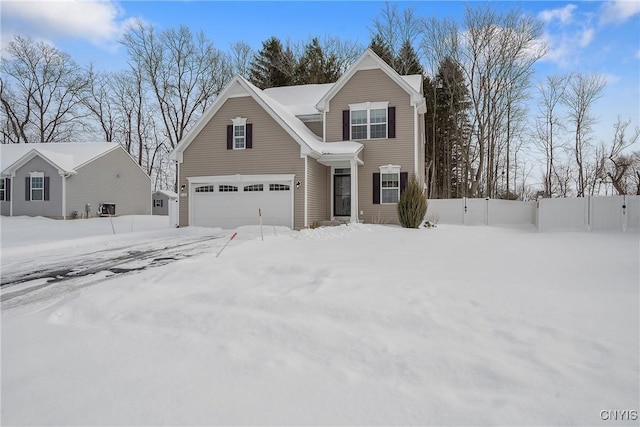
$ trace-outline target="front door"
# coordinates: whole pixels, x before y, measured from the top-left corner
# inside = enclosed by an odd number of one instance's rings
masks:
[[[339,217],[347,217],[351,216],[351,178],[349,169],[336,170],[334,176],[334,216]]]

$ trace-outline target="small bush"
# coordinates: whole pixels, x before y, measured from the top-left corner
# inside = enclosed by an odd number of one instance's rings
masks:
[[[414,175],[411,175],[404,190],[401,194],[397,209],[399,221],[404,228],[419,228],[426,215],[427,209],[427,198],[423,191],[422,185]]]

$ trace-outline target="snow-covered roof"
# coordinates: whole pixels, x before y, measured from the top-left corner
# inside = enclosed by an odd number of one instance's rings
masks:
[[[265,89],[263,92],[286,108],[292,113],[297,116],[304,116],[320,114],[315,106],[318,102],[327,92],[333,85],[333,83],[315,84],[291,86],[279,87]]]
[[[27,160],[37,154],[46,160],[61,171],[65,173],[76,173],[76,169],[82,166],[88,162],[116,148],[120,145],[118,143],[38,143],[16,144],[0,144],[0,165],[2,173],[4,173],[13,166],[17,166],[21,160]]]
[[[171,199],[173,198],[177,198],[179,196],[175,192],[167,190],[157,190],[153,192],[155,193],[159,193]]]
[[[302,153],[317,158],[323,155],[346,154],[354,155],[363,149],[363,145],[355,141],[325,142],[305,125],[304,120],[315,120],[322,115],[321,109],[326,109],[331,98],[358,69],[379,68],[386,73],[406,91],[410,94],[411,102],[417,105],[424,104],[422,93],[422,75],[400,76],[369,48],[358,61],[335,83],[302,85],[260,89],[241,76],[236,76],[223,90],[214,102],[171,154],[171,158],[182,162],[182,154],[229,97],[250,95],[257,102],[300,144]]]

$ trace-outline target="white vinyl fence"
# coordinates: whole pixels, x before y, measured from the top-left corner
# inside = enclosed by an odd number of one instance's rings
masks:
[[[640,196],[589,196],[582,198],[552,199],[542,199],[538,200],[537,219],[538,231],[565,231],[569,230],[586,231],[640,231]]]
[[[426,219],[435,223],[474,225],[515,225],[536,224],[538,231],[629,231],[640,232],[640,196],[590,196],[582,198],[563,198],[541,199],[536,202],[528,202],[491,199],[464,198],[460,199],[430,199]]]
[[[432,199],[428,201],[427,220],[435,223],[475,225],[504,225],[533,224],[535,217],[535,202],[514,201],[494,199],[464,198],[460,199]]]

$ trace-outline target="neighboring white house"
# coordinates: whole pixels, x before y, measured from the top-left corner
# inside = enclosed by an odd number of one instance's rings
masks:
[[[0,144],[1,171],[0,176],[0,213],[5,216],[42,216],[54,218],[62,218],[89,217],[101,215],[151,214],[151,179],[128,153],[117,143],[31,143],[27,144]]]

